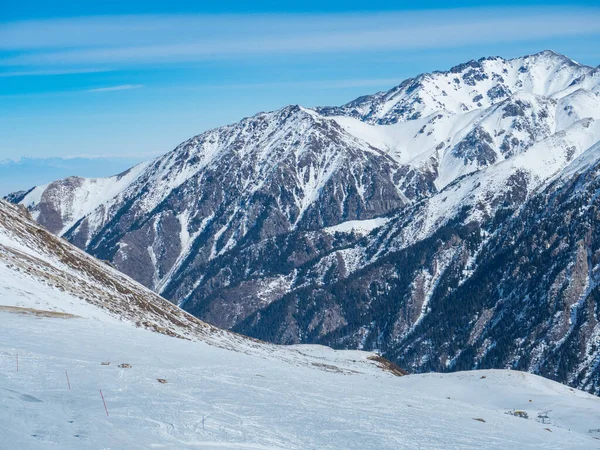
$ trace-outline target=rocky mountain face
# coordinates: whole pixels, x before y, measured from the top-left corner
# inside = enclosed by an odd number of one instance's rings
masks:
[[[486,58],[411,79],[386,92],[360,98],[343,106],[311,109],[291,106],[201,134],[147,165],[137,167],[113,180],[116,192],[96,194],[93,189],[107,180],[66,179],[9,198],[29,208],[37,221],[208,322],[277,343],[323,343],[337,347],[377,350],[411,371],[504,367],[524,369],[600,393],[596,295],[595,180],[600,132],[600,69],[578,64],[561,55],[548,51],[518,59]]]
[[[403,248],[402,235],[394,233],[394,220],[346,252],[360,254],[368,261],[350,275],[342,276],[339,262],[332,259],[327,267],[334,281],[298,288],[234,328],[240,331],[280,342],[316,342],[341,347],[377,349],[415,372],[465,370],[477,368],[503,367],[531,371],[596,393],[600,392],[599,299],[600,248],[597,235],[598,197],[600,190],[600,145],[596,145],[573,163],[569,170],[525,200],[526,186],[517,178],[493,216],[477,221],[469,219],[473,206],[468,205],[458,214],[426,238]]]

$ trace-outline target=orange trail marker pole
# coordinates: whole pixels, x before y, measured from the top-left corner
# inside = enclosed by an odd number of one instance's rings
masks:
[[[100,389],[100,394],[103,401],[106,413],[106,416],[109,416],[106,404],[102,391]]]

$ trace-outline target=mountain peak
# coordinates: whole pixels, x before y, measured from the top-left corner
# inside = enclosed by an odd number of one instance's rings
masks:
[[[553,60],[567,63],[570,65],[581,66],[581,64],[562,54],[550,49],[547,49],[536,53],[519,58],[514,58],[515,60],[522,59]]]
[[[551,50],[545,50],[535,54],[512,59],[506,59],[497,56],[471,60],[455,66],[448,70],[421,74],[413,78],[408,79],[388,91],[360,97],[340,107],[317,109],[324,115],[351,116],[372,124],[390,124],[424,118],[442,111],[452,114],[460,114],[491,106],[518,92],[554,97],[578,81],[595,69],[577,63],[566,57]]]
[[[569,59],[569,58],[562,54],[550,49],[546,49],[539,52],[528,55],[530,57],[546,57],[564,59]]]

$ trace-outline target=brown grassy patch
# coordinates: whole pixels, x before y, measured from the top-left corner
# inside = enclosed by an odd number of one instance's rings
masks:
[[[18,314],[32,315],[40,317],[61,318],[66,318],[64,319],[73,318],[78,318],[79,316],[74,315],[66,313],[28,308],[11,306],[6,306],[0,305],[0,311]]]
[[[409,374],[409,373],[392,362],[378,355],[373,355],[366,358],[372,361],[375,361],[380,368],[385,371],[391,372],[393,374],[397,376],[404,376]]]

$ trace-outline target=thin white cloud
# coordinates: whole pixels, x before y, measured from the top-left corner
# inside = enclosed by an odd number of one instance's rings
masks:
[[[139,84],[124,84],[126,85],[121,85],[106,87],[90,89],[89,89],[84,92],[91,92],[89,93],[98,92],[107,92],[127,90],[142,88],[146,86]]]
[[[582,35],[600,34],[600,8],[547,7],[539,8],[462,9],[448,10],[352,14],[286,15],[244,15],[129,16],[77,18],[18,22],[0,25],[0,50],[8,53],[0,58],[0,65],[30,67],[52,65],[74,66],[114,64],[118,65],[176,63],[222,58],[246,58],[266,55],[305,54],[366,51],[446,48],[473,44],[521,41]]]
[[[0,72],[0,77],[16,77],[39,76],[51,76],[60,75],[83,74],[96,73],[109,72],[111,69],[99,69],[91,68],[89,69],[83,68],[81,69],[57,69],[21,71],[4,72]]]
[[[375,78],[371,79],[356,79],[302,80],[279,81],[251,83],[211,84],[207,84],[167,87],[160,87],[154,89],[181,90],[231,89],[260,89],[282,87],[303,87],[319,89],[341,89],[361,87],[389,88],[397,84],[401,81],[397,78]],[[144,85],[125,84],[127,85],[121,85],[82,90],[61,91],[21,94],[7,95],[0,95],[0,98],[22,98],[41,97],[71,95],[85,93],[108,92],[135,89],[147,87]]]

